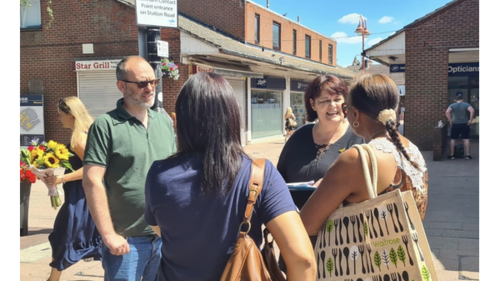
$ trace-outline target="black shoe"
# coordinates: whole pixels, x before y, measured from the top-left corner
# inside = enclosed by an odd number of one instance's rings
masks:
[[[454,160],[455,158],[455,157],[451,155],[447,157],[449,160]]]
[[[468,154],[465,158],[465,160],[469,160],[473,158],[469,155]]]

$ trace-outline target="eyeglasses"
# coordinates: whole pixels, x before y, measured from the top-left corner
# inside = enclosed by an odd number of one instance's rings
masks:
[[[131,83],[136,84],[139,89],[142,89],[146,87],[147,87],[150,83],[152,87],[154,87],[158,84],[159,80],[160,79],[153,79],[155,80],[147,81],[143,81],[137,82],[125,80],[119,80],[127,83]]]

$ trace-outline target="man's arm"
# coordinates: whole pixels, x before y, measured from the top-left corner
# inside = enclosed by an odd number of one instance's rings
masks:
[[[110,215],[106,192],[103,183],[103,179],[106,169],[105,167],[87,164],[83,166],[83,185],[89,210],[98,230],[102,237],[103,241],[113,255],[123,255],[129,252],[130,250],[128,243],[124,237],[116,233]]]
[[[470,105],[467,109],[470,113],[470,118],[467,124],[470,126],[471,125],[474,118],[474,114],[475,112],[473,107],[471,106]]]
[[[446,111],[446,116],[451,126],[452,125],[453,125],[451,114],[452,109],[450,108],[452,107],[448,107],[448,109]]]

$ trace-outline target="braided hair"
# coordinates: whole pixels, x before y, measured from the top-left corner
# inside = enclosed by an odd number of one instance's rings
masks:
[[[357,79],[351,86],[348,95],[352,105],[372,119],[383,123],[392,141],[400,153],[415,167],[420,169],[420,165],[410,159],[405,147],[402,143],[396,125],[396,116],[395,111],[399,103],[399,92],[395,83],[388,76],[381,74],[364,74]]]

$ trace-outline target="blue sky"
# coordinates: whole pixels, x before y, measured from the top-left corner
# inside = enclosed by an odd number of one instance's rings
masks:
[[[337,64],[344,67],[352,64],[355,56],[361,54],[362,48],[361,38],[355,32],[359,22],[360,13],[366,20],[367,27],[371,34],[365,41],[365,49],[388,37],[405,26],[447,4],[453,0],[358,0],[354,1],[320,0],[269,0],[269,9],[280,14],[285,14],[290,20],[297,21],[297,16],[300,16],[300,24],[326,36],[335,38],[337,42]],[[267,0],[250,0],[262,6],[267,8]]]

